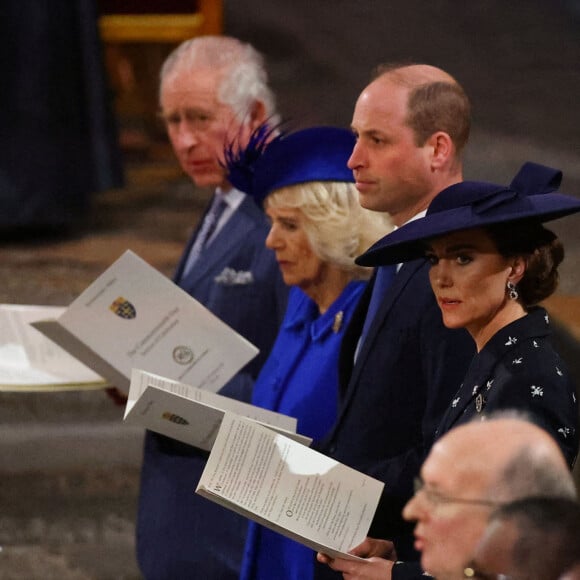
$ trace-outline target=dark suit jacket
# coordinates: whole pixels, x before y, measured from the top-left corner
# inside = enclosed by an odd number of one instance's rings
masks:
[[[340,361],[340,371],[342,396],[337,423],[327,439],[321,444],[320,449],[337,460],[385,482],[385,490],[370,531],[370,536],[395,540],[400,558],[417,557],[410,549],[412,527],[402,521],[401,510],[412,493],[412,483],[433,441],[436,428],[450,400],[460,384],[475,351],[473,341],[466,331],[446,329],[428,280],[429,263],[424,260],[417,260],[403,265],[388,290],[353,366],[353,358],[370,297],[370,287],[363,297],[344,337]],[[317,577],[329,576],[327,567],[317,567]]]
[[[174,580],[182,578],[202,578],[210,580],[237,580],[241,561],[248,520],[198,496],[194,492],[208,455],[195,448],[151,432],[146,432],[142,471],[137,536],[138,561],[142,572],[147,580]],[[221,393],[241,400],[250,401],[253,382],[274,341],[286,306],[287,290],[282,280],[273,254],[264,244],[269,228],[263,212],[247,197],[200,257],[186,278],[182,278],[183,267],[197,231],[188,243],[176,272],[175,281],[222,320],[260,348],[260,355],[222,389]]]

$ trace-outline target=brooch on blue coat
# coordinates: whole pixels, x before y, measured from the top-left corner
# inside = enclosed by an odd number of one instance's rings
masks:
[[[343,311],[339,311],[335,316],[333,322],[332,329],[335,334],[339,332],[341,328],[343,320]]]

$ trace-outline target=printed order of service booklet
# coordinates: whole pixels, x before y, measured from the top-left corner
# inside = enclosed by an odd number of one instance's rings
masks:
[[[256,423],[234,414],[226,413],[196,490],[202,496],[328,556],[360,560],[347,552],[362,542],[366,537],[383,489],[383,483]]]
[[[207,451],[211,450],[226,410],[232,412],[264,425],[306,445],[311,444],[311,439],[296,433],[297,419],[205,390],[174,381],[137,369],[133,369],[124,419],[127,423],[140,425],[148,429]]]
[[[33,322],[33,326],[68,352],[115,386],[128,392],[132,368],[138,368],[203,389],[216,392],[237,372],[259,352],[257,348],[223,322],[165,276],[135,254],[129,249],[102,274],[56,319]]]
[[[0,391],[21,392],[101,389],[107,387],[108,383],[100,376],[32,327],[30,323],[46,318],[59,316],[65,311],[64,307],[28,305],[0,304]]]

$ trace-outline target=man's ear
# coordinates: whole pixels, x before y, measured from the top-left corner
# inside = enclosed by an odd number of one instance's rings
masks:
[[[259,100],[255,100],[250,111],[249,120],[249,124],[252,131],[256,129],[261,125],[267,120],[266,115],[266,107],[264,103]]]
[[[431,164],[432,170],[440,169],[448,165],[453,160],[455,153],[455,146],[450,136],[446,132],[438,131],[429,137],[425,145],[430,146]]]

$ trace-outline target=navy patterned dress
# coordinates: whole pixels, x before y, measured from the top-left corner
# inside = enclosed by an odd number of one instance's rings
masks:
[[[483,419],[492,412],[503,410],[516,410],[526,412],[557,441],[569,464],[573,466],[578,452],[580,428],[578,406],[575,386],[562,360],[553,348],[549,339],[550,329],[548,312],[538,307],[530,310],[528,314],[503,328],[496,333],[472,361],[462,385],[454,397],[437,431],[437,439],[455,426],[468,422],[477,415]]]

